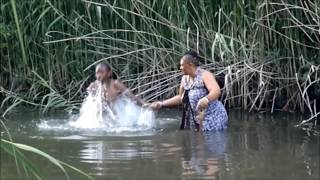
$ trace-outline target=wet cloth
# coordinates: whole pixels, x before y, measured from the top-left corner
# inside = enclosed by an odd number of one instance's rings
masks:
[[[196,130],[200,127],[196,118],[197,113],[196,106],[200,99],[208,95],[208,91],[202,79],[202,73],[205,71],[200,68],[197,68],[196,73],[194,80],[192,84],[189,83],[187,76],[184,76],[182,80],[182,84],[185,91],[183,99],[183,117],[181,124],[180,129],[187,129],[191,128]],[[209,102],[208,106],[205,111],[204,121],[203,119],[202,124],[202,131],[217,131],[225,129],[227,126],[227,122],[228,118],[227,113],[223,104],[219,100],[215,100]]]

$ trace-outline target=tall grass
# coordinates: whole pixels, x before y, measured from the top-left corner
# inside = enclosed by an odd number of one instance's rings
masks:
[[[143,98],[150,101],[170,96],[176,92],[180,77],[178,70],[179,59],[185,50],[192,49],[198,51],[202,57],[203,67],[212,71],[218,76],[224,76],[224,89],[222,98],[227,107],[240,107],[250,110],[268,110],[307,111],[313,118],[318,116],[319,98],[320,33],[320,1],[281,0],[223,1],[215,0],[209,1],[175,0],[151,1],[139,0],[76,0],[64,1],[38,0],[15,2],[16,9],[12,7],[12,0],[2,2],[1,29],[5,32],[1,34],[4,43],[1,47],[1,76],[2,108],[7,107],[11,110],[17,105],[31,104],[46,110],[53,108],[75,108],[81,102],[84,87],[93,79],[93,66],[102,61],[110,63],[118,75],[129,87]],[[23,50],[25,50],[27,62],[23,63]],[[24,48],[18,48],[23,41]],[[13,22],[20,22],[19,26]]]

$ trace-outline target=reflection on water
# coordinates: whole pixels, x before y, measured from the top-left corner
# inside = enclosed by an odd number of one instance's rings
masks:
[[[154,162],[161,163],[167,163],[171,160],[176,161],[178,169],[175,170],[181,171],[181,177],[186,178],[202,177],[213,178],[218,171],[218,160],[224,157],[227,140],[226,142],[226,132],[210,133],[205,133],[202,135],[198,133],[193,133],[187,132],[178,132],[178,137],[172,142],[162,142],[165,139],[151,140],[143,140],[141,139],[137,140],[119,141],[115,140],[109,141],[83,141],[81,150],[79,150],[79,157],[83,163],[90,163],[93,169],[100,171],[94,175],[103,175],[102,170],[109,174],[115,174],[119,173],[119,166],[123,165],[122,170],[129,171],[138,171],[142,173],[149,173],[134,165],[129,165],[133,162],[140,160],[148,161],[152,160],[156,170],[157,168]],[[158,141],[163,143],[156,143]]]
[[[189,148],[183,148],[183,154],[181,162],[183,171],[182,173],[182,177],[187,178],[197,177],[206,178],[213,178],[219,170],[218,163],[219,165],[219,159],[223,159],[225,154],[227,139],[226,132],[217,132],[213,133],[202,133],[204,134],[196,133],[192,133],[184,137],[182,143],[182,147],[191,147]]]
[[[177,131],[179,115],[176,111],[163,112],[157,120],[157,125],[151,134],[136,133],[112,135],[99,132],[66,131],[62,129],[57,129],[49,131],[36,129],[35,123],[39,123],[33,115],[27,120],[25,114],[23,120],[16,117],[14,121],[6,122],[15,140],[32,145],[91,174],[97,179],[231,179],[319,179],[319,137],[311,136],[292,126],[302,117],[296,115],[280,113],[274,115],[260,114],[250,114],[237,111],[229,111],[230,123],[228,128],[225,132],[207,133],[202,134],[189,131]],[[1,177],[16,179],[16,174],[14,162],[6,155],[1,154]],[[47,173],[52,180],[64,176],[57,170],[53,170]],[[41,167],[46,167],[46,162],[33,155],[31,158]],[[60,119],[55,116],[55,120]],[[50,117],[45,120],[50,121]]]

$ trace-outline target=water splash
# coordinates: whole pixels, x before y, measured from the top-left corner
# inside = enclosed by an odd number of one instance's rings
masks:
[[[87,129],[98,129],[103,130],[107,132],[131,132],[149,130],[155,127],[155,119],[153,111],[149,109],[140,107],[130,100],[130,99],[123,95],[117,98],[117,99],[114,103],[110,104],[106,102],[103,95],[105,91],[104,90],[101,84],[98,87],[96,94],[90,92],[89,94],[83,103],[81,108],[79,117],[77,120],[69,122],[69,125],[76,128]]]

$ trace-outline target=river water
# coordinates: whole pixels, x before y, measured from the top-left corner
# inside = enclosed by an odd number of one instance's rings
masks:
[[[45,115],[29,112],[18,112],[8,118],[5,122],[15,142],[28,144],[46,152],[51,155],[82,170],[97,179],[213,179],[315,179],[319,179],[319,148],[320,137],[306,134],[308,133],[293,126],[303,119],[301,115],[278,112],[273,114],[247,113],[240,110],[230,110],[228,128],[225,132],[205,133],[199,133],[185,130],[183,131],[177,130],[180,118],[180,111],[176,109],[170,109],[159,112],[152,128],[140,131],[111,132],[107,131],[72,128],[66,125],[70,120],[70,116],[62,112],[55,112]],[[65,179],[64,174],[41,157],[27,153],[28,157],[47,175],[48,179]],[[1,151],[1,179],[17,179],[18,177],[14,161],[10,156]],[[81,176],[71,173],[71,179],[81,179]]]

